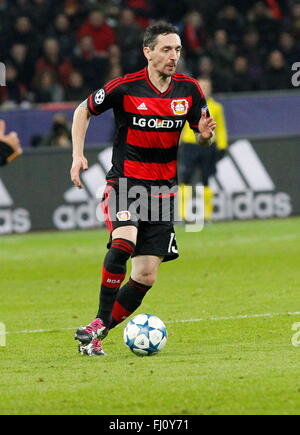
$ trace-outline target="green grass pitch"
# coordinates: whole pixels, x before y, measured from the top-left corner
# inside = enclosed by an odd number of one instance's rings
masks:
[[[86,414],[128,415],[237,414],[300,414],[300,347],[292,346],[293,324],[300,321],[299,293],[300,285],[300,219],[223,223],[207,226],[202,233],[185,233],[183,227],[176,229],[181,256],[179,260],[162,265],[157,282],[137,313],[147,312],[159,316],[167,325],[169,336],[166,348],[158,356],[141,358],[132,354],[122,342],[123,325],[113,330],[104,343],[108,357],[92,358],[79,356],[73,337],[74,329],[92,320],[97,310],[101,263],[106,250],[107,234],[104,230],[62,233],[46,233],[21,236],[2,236],[0,240],[1,291],[0,321],[7,326],[6,347],[0,347],[0,414]]]

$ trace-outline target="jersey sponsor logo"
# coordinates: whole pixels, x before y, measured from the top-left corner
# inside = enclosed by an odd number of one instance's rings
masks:
[[[29,232],[31,228],[31,220],[29,211],[23,208],[13,209],[14,201],[4,184],[0,178],[0,234],[25,233]]]
[[[134,116],[133,119],[133,125],[136,126],[143,128],[146,127],[156,129],[171,129],[175,128],[178,129],[183,128],[183,127],[185,120],[166,120],[151,118],[152,119],[138,118]]]
[[[99,227],[104,221],[103,215],[99,206],[101,200],[106,186],[106,174],[110,168],[112,157],[112,148],[108,148],[98,154],[98,162],[93,165],[86,171],[82,175],[82,181],[85,188],[80,190],[75,187],[70,187],[64,194],[64,203],[55,209],[52,218],[55,228],[62,230],[67,230],[79,228],[86,229]]]
[[[188,113],[189,106],[189,102],[185,99],[180,99],[176,100],[173,100],[171,103],[171,107],[173,111],[174,114],[178,116],[182,116]]]
[[[240,220],[258,218],[263,219],[274,217],[287,217],[292,214],[293,208],[291,197],[286,192],[278,192],[274,183],[270,175],[252,145],[248,140],[239,140],[230,146],[228,155],[217,164],[217,174],[210,179],[210,185],[216,194],[214,201],[214,220],[225,220],[238,219]]]
[[[138,106],[137,109],[140,110],[148,110],[148,109],[145,103],[144,102]]]
[[[131,220],[131,213],[128,211],[121,211],[117,213],[117,219],[121,222],[123,222]]]
[[[100,89],[96,94],[94,100],[97,105],[98,105],[102,104],[105,98],[105,91],[104,89]]]

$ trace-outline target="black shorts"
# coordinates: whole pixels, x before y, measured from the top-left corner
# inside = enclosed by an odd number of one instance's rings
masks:
[[[195,144],[191,144],[187,143],[183,144],[180,150],[181,172],[181,177],[183,184],[191,184],[195,172],[198,168],[201,170],[202,180],[201,180],[204,186],[208,186],[208,181],[210,177],[216,174],[217,169],[218,155],[215,143],[209,147],[205,147]]]
[[[132,257],[140,255],[150,255],[163,257],[165,262],[177,259],[179,257],[174,226],[174,198],[162,198],[158,200],[159,205],[158,216],[158,220],[151,220],[151,211],[149,206],[150,213],[136,213],[129,211],[130,205],[136,200],[127,198],[128,202],[127,207],[120,207],[119,194],[117,185],[112,186],[108,184],[105,190],[101,204],[102,209],[106,225],[110,233],[110,240],[107,246],[110,249],[112,238],[112,232],[116,229],[125,226],[134,226],[138,229],[137,240],[135,251]],[[163,204],[167,204],[167,214],[163,209]],[[148,198],[147,204],[152,199]]]

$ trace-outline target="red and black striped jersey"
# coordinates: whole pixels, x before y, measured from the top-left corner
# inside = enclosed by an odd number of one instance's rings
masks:
[[[173,75],[169,87],[166,92],[162,93],[153,85],[148,76],[148,70],[145,68],[140,71],[111,81],[105,85],[103,89],[97,90],[88,97],[88,109],[92,115],[98,115],[109,109],[113,108],[116,125],[116,136],[114,141],[112,167],[106,178],[110,180],[116,180],[122,177],[130,179],[133,184],[138,184],[137,180],[146,186],[155,185],[173,187],[177,182],[177,157],[179,138],[186,119],[192,128],[197,130],[202,108],[207,109],[206,100],[198,82],[190,76],[177,73]]]

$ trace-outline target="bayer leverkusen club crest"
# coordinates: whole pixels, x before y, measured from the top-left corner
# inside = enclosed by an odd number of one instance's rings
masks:
[[[128,211],[121,211],[117,213],[117,219],[122,222],[123,221],[129,221],[131,218],[131,213]]]
[[[187,114],[188,112],[189,104],[187,100],[185,99],[177,99],[179,100],[174,100],[171,102],[171,106],[173,111],[175,115],[181,116]]]

